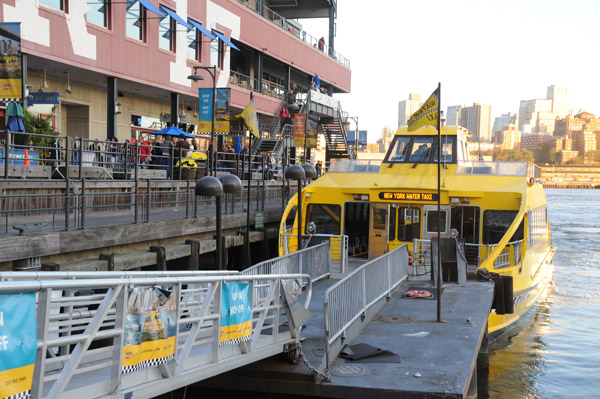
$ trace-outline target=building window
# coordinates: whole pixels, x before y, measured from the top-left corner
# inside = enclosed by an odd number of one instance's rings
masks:
[[[174,51],[175,45],[175,23],[174,19],[167,14],[159,19],[159,48],[169,51]]]
[[[201,61],[202,43],[202,35],[199,30],[194,27],[194,28],[187,30],[187,58],[193,60],[197,61]]]
[[[67,5],[67,0],[39,0],[40,3],[66,12],[68,11],[67,9],[68,3]]]
[[[86,15],[87,21],[106,28],[110,28],[109,24],[110,6],[110,1],[87,0],[87,10]]]
[[[222,41],[220,40],[215,40],[211,41],[211,65],[221,68],[222,67],[223,45]]]
[[[145,19],[145,10],[140,3],[136,0],[126,0],[126,32],[127,36],[139,40],[144,41]]]

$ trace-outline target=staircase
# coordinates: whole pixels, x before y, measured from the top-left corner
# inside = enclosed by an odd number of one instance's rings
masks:
[[[348,147],[346,133],[341,116],[341,110],[338,110],[336,117],[326,116],[320,117],[320,124],[325,135],[326,147],[326,161],[337,158],[355,158],[355,154],[353,150]]]

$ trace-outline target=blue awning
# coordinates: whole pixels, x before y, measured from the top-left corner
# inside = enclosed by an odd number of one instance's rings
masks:
[[[178,23],[184,26],[188,29],[193,29],[194,27],[188,23],[172,10],[161,5],[160,4],[160,9],[165,12],[170,16]]]
[[[209,31],[205,28],[199,23],[190,19],[188,19],[188,22],[198,29],[204,35],[212,40],[216,40],[217,38]]]
[[[138,0],[142,5],[145,8],[149,11],[150,11],[162,17],[165,15],[151,3],[150,0]]]
[[[232,48],[237,50],[239,51],[241,50],[230,41],[222,34],[214,30],[212,30],[212,33],[217,36],[218,36],[219,39]]]

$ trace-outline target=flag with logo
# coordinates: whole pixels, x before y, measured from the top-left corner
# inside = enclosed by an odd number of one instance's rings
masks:
[[[407,123],[409,132],[414,131],[424,126],[430,125],[436,127],[438,126],[439,110],[439,100],[440,88],[438,87],[425,102],[409,119]]]
[[[254,100],[251,92],[250,102],[242,112],[242,113],[234,116],[238,118],[242,118],[248,127],[250,131],[256,138],[260,137],[257,119],[255,106],[254,105]]]

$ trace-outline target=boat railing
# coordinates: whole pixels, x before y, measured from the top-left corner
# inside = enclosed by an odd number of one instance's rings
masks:
[[[456,175],[483,175],[506,176],[515,176],[540,177],[540,168],[535,164],[522,161],[516,161],[512,162],[508,161],[459,161],[457,164]]]
[[[311,247],[325,242],[329,243],[329,251],[331,272],[345,273],[348,263],[348,235],[313,234],[311,235],[302,235],[302,247]],[[294,233],[293,230],[288,230],[287,233],[280,234],[280,247],[283,247],[285,254],[289,254],[295,248],[297,248],[297,242],[298,238],[297,233]]]
[[[326,338],[326,367],[329,367],[331,363],[343,345],[343,341],[351,342],[355,337],[350,335],[357,334],[356,330],[351,327],[357,322],[366,324],[365,318],[373,316],[378,311],[373,307],[385,305],[385,297],[389,298],[393,290],[397,288],[407,278],[408,264],[408,248],[406,244],[366,263],[327,290],[325,294],[324,309],[324,323]],[[374,311],[369,311],[372,307]]]
[[[425,239],[415,239],[413,242],[413,260],[410,277],[416,277],[426,275],[430,273],[431,259],[431,240]],[[502,269],[521,264],[522,260],[522,247],[524,240],[509,242],[494,261],[494,269]],[[498,244],[479,244],[465,243],[465,256],[468,266],[475,268],[479,267],[483,262],[487,261],[489,257],[496,248]]]
[[[370,160],[348,159],[336,159],[331,162],[327,173],[379,173],[380,168],[381,164],[381,160]]]

